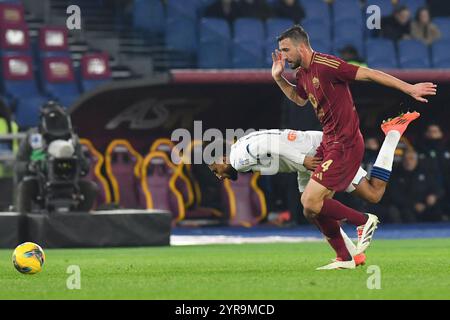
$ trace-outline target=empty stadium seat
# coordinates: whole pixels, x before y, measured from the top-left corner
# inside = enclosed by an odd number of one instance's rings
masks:
[[[147,33],[161,34],[164,32],[165,24],[166,20],[165,13],[162,1],[158,0],[135,0],[133,6],[133,24],[134,28],[146,31]]]
[[[329,5],[324,1],[322,0],[301,0],[300,2],[305,10],[306,18],[313,18],[320,19],[325,24],[329,25],[331,20],[330,9]]]
[[[401,68],[430,68],[430,62],[428,50],[428,47],[421,42],[414,40],[403,40],[398,42],[398,49],[399,63]]]
[[[141,191],[140,179],[142,164],[142,157],[131,145],[127,140],[118,139],[112,141],[108,146],[105,153],[105,165],[108,178],[111,183],[114,202],[121,207],[126,208],[140,208],[145,207],[145,202],[142,196]]]
[[[179,0],[169,0],[167,3],[167,15],[165,31],[165,39],[166,45],[169,49],[186,52],[191,54],[196,52],[197,48],[197,4],[195,0],[177,1]]]
[[[362,14],[360,5],[359,0],[341,0],[333,2],[333,23],[336,24],[345,21],[353,21],[356,23],[362,24]]]
[[[17,55],[13,56],[2,57],[2,85],[7,98],[17,103],[15,113],[16,121],[21,128],[24,128],[37,125],[39,118],[39,111],[41,107],[48,99],[38,91],[37,84],[33,75],[31,56]]]
[[[433,43],[431,48],[432,52],[432,59],[433,67],[436,68],[450,68],[450,40],[442,40],[434,43]]]
[[[235,20],[233,24],[234,34],[232,50],[232,64],[234,68],[260,68],[264,66],[264,37],[265,37],[263,24],[261,20],[250,18],[241,18]]]
[[[67,29],[63,27],[41,27],[39,34],[39,50],[40,56],[69,56],[69,52],[67,34]]]
[[[107,53],[92,53],[90,54],[86,54],[82,57],[81,62],[81,84],[83,92],[89,91],[94,89],[100,85],[109,82],[111,79],[111,71],[109,65],[109,57]]]
[[[324,24],[321,20],[308,18],[303,21],[302,25],[308,33],[310,40],[311,45],[314,50],[321,52],[327,53],[331,53],[331,36],[330,25]]]
[[[271,55],[274,50],[278,48],[277,38],[281,33],[294,25],[293,21],[289,19],[279,18],[270,18],[266,20],[265,26],[266,30],[265,47],[265,58],[266,64],[270,66],[272,64],[272,60]]]
[[[361,24],[355,21],[349,21],[343,21],[339,23],[334,25],[334,42],[333,40],[334,53],[338,53],[340,49],[348,45],[352,45],[357,49],[360,56],[364,56],[365,55],[363,43],[363,32]],[[351,30],[351,32],[348,31]]]
[[[223,19],[213,18],[202,18],[200,21],[200,30],[198,54],[198,67],[203,68],[229,68],[231,65],[231,34],[230,27],[227,21]]]
[[[394,7],[392,3],[392,0],[367,0],[366,4],[366,8],[369,6],[374,5],[378,5],[376,6],[380,7],[380,12],[382,17],[391,15],[393,11]]]
[[[68,57],[46,57],[42,59],[42,82],[45,92],[58,100],[67,108],[71,106],[80,95],[75,79],[73,67],[71,59]]]
[[[224,179],[222,192],[225,204],[228,210],[229,224],[233,226],[243,226],[250,227],[259,223],[267,214],[266,200],[264,194],[258,186],[257,182],[260,176],[260,173],[239,173],[237,181],[225,180]]]
[[[104,158],[100,152],[96,149],[90,140],[86,139],[80,139],[80,143],[82,146],[82,151],[85,156],[89,161],[90,165],[90,169],[87,175],[83,179],[95,182],[99,190],[96,201],[96,207],[112,202],[110,189],[107,181],[101,172],[102,166],[104,162]]]
[[[178,174],[178,167],[171,163],[169,159],[165,153],[160,151],[152,151],[144,158],[141,171],[141,187],[145,196],[146,204],[146,209],[154,209],[167,210],[172,212],[173,218],[177,221],[184,219],[185,215],[185,208],[182,195],[176,188],[175,184]]]
[[[0,48],[3,54],[10,54],[23,53],[30,54],[30,47],[31,49],[30,42],[28,32],[28,28],[25,26],[13,26],[15,27],[0,28]]]
[[[0,28],[11,27],[20,27],[26,24],[24,17],[24,9],[22,3],[13,3],[0,3]]]
[[[368,66],[374,68],[397,68],[398,66],[395,48],[394,44],[392,41],[385,39],[370,39],[366,42],[367,62]]]
[[[450,17],[437,17],[433,19],[432,22],[435,23],[441,32],[441,39],[444,40],[450,39]]]

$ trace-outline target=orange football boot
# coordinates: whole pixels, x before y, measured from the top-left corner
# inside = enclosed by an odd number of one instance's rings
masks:
[[[420,117],[420,113],[419,113],[415,111],[411,112],[408,112],[391,119],[391,118],[384,120],[381,126],[382,131],[387,135],[388,131],[394,130],[398,131],[402,135],[410,123],[414,120]]]

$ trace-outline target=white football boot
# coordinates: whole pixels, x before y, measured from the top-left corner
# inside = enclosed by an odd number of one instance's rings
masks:
[[[325,270],[344,269],[354,269],[356,268],[356,264],[354,259],[347,261],[343,261],[338,258],[331,261],[333,261],[333,262],[327,265],[317,268],[315,269],[318,270]]]
[[[364,252],[369,246],[371,242],[373,236],[379,222],[378,216],[371,214],[368,213],[368,218],[367,223],[358,227],[357,226],[358,238],[358,242],[356,248],[356,254],[360,254]]]

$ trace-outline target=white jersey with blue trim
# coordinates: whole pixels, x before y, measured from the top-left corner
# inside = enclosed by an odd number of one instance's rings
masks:
[[[285,172],[306,172],[307,170],[303,165],[305,156],[314,156],[318,147],[322,140],[322,132],[318,131],[309,131],[283,130],[273,129],[253,132],[239,139],[231,146],[230,163],[238,172],[258,171],[264,174],[273,174]]]

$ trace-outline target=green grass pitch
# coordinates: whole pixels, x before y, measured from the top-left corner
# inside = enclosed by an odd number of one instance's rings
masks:
[[[365,266],[352,270],[314,271],[316,267],[328,263],[333,256],[331,249],[323,242],[288,244],[207,245],[203,246],[105,249],[75,249],[45,250],[47,259],[42,272],[35,275],[22,275],[15,270],[11,262],[12,250],[0,250],[0,269],[1,275],[0,298],[5,299],[288,299],[450,299],[450,239],[417,239],[413,240],[375,240],[367,252],[368,260]],[[69,265],[78,265],[81,270],[81,290],[68,290],[65,282],[69,276],[66,272]],[[372,274],[367,272],[370,265],[378,265],[381,272],[381,289],[367,289],[367,280]]]

